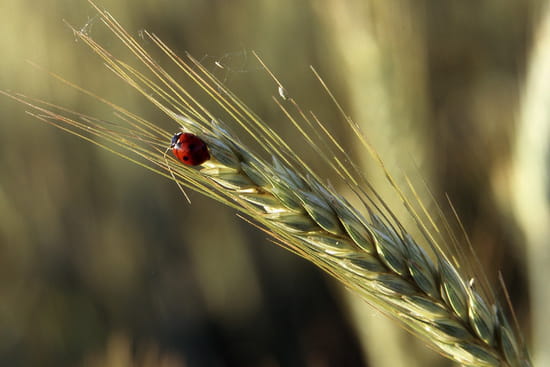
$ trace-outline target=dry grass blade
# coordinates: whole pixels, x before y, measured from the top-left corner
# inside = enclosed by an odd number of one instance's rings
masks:
[[[464,365],[473,366],[530,366],[530,361],[515,330],[510,327],[499,304],[488,300],[469,285],[431,237],[426,233],[431,255],[402,226],[351,163],[342,161],[315,144],[301,124],[312,129],[321,124],[314,115],[311,120],[286,93],[282,96],[285,104],[278,104],[305,138],[363,201],[365,211],[355,208],[331,187],[323,182],[280,137],[198,62],[189,56],[186,61],[180,58],[153,34],[145,33],[175,64],[189,81],[205,93],[213,104],[233,120],[272,157],[270,164],[240,142],[239,136],[232,132],[180,83],[161,67],[122,27],[109,13],[96,7],[102,20],[148,70],[149,76],[113,56],[86,34],[75,31],[76,35],[96,52],[114,73],[142,94],[177,123],[183,130],[199,136],[207,145],[212,158],[197,168],[185,166],[166,159],[164,153],[170,134],[125,110],[104,101],[117,111],[124,129],[111,128],[102,121],[22,96],[11,96],[31,107],[34,116],[109,149],[161,174],[238,210],[267,231],[287,248],[319,266],[388,315],[396,319],[442,354]],[[361,137],[356,125],[348,119],[350,128]],[[299,119],[286,109],[286,104],[296,111]],[[341,146],[335,145],[332,149],[345,153]]]

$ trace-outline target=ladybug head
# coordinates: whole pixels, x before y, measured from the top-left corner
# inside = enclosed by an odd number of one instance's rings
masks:
[[[179,133],[174,134],[173,139],[172,137],[170,148],[174,148],[178,143],[178,140],[183,133],[181,132],[177,132]]]

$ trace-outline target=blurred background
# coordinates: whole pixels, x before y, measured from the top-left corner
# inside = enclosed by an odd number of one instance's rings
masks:
[[[235,212],[192,192],[190,206],[173,183],[25,115],[25,107],[0,96],[0,366],[446,366],[451,365],[304,260],[270,243],[265,235],[236,217]],[[550,322],[544,310],[549,303],[548,270],[550,266],[547,166],[549,130],[550,43],[547,2],[534,0],[441,1],[396,0],[304,1],[278,0],[104,0],[97,3],[111,12],[136,38],[144,28],[156,34],[181,55],[188,50],[270,124],[277,126],[278,114],[271,98],[277,91],[250,54],[255,49],[303,108],[314,110],[343,143],[350,139],[340,128],[342,120],[309,70],[314,65],[347,111],[359,123],[392,170],[409,174],[422,186],[427,184],[441,202],[449,195],[495,288],[502,295],[496,276],[500,270],[537,365],[550,365],[548,345]],[[25,93],[88,114],[109,116],[109,110],[63,86],[24,61],[30,60],[150,120],[166,124],[167,118],[106,70],[98,57],[77,41],[63,19],[110,47],[120,47],[97,20],[96,14],[85,0],[0,0],[0,89]],[[368,154],[349,143],[350,152],[370,170]],[[314,165],[319,160],[310,155],[303,158]]]

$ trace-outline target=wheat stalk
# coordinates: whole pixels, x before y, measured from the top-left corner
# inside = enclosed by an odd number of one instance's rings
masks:
[[[431,236],[405,198],[403,200],[425,235],[430,254],[425,251],[391,213],[366,180],[356,174],[352,163],[336,159],[315,144],[300,122],[317,131],[324,129],[314,115],[307,117],[287,94],[279,81],[268,71],[278,85],[281,98],[295,108],[301,120],[297,120],[279,101],[278,104],[307,140],[360,198],[365,210],[359,211],[321,179],[287,146],[285,142],[195,60],[189,56],[190,64],[182,60],[154,35],[144,32],[184,73],[191,81],[197,85],[272,156],[272,163],[268,163],[240,142],[239,135],[232,132],[156,62],[149,55],[117,22],[110,14],[96,7],[102,20],[154,75],[149,77],[113,56],[86,34],[75,30],[75,34],[95,51],[117,75],[136,89],[180,125],[183,130],[197,134],[207,145],[212,159],[197,168],[188,167],[167,159],[164,152],[170,134],[156,126],[109,102],[102,100],[113,108],[126,124],[126,130],[115,130],[98,119],[69,111],[36,99],[14,95],[10,96],[31,107],[34,116],[109,149],[167,177],[172,177],[180,184],[198,191],[238,210],[274,237],[281,245],[316,264],[362,296],[381,311],[399,321],[443,355],[467,366],[530,366],[529,358],[516,332],[509,324],[500,305],[489,300],[464,279]],[[353,122],[345,117],[366,148],[370,148]],[[331,149],[346,154],[344,149],[335,142]],[[330,138],[330,134],[319,134],[321,138]],[[396,185],[388,174],[391,185]]]

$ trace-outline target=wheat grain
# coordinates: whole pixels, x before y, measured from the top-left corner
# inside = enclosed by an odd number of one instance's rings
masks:
[[[124,134],[105,128],[100,120],[61,109],[43,102],[19,96],[11,96],[32,107],[35,116],[98,144],[98,136],[117,148],[116,153],[128,156],[128,151],[149,162],[148,168],[239,210],[273,236],[283,246],[316,264],[362,296],[381,311],[403,323],[406,327],[444,355],[466,366],[530,366],[529,358],[515,332],[506,320],[502,308],[495,302],[491,303],[464,280],[456,268],[435,243],[430,245],[431,257],[385,208],[379,198],[368,196],[363,200],[367,215],[350,205],[347,200],[319,178],[300,158],[295,156],[285,142],[195,60],[191,58],[191,66],[179,58],[157,37],[146,32],[147,36],[169,56],[191,81],[197,85],[267,151],[272,155],[272,163],[268,163],[241,143],[239,138],[156,63],[142,47],[106,12],[96,8],[102,20],[154,75],[150,78],[110,54],[85,33],[75,31],[77,36],[92,48],[116,74],[140,92],[187,131],[194,133],[207,143],[212,158],[197,169],[169,162],[163,153],[169,133],[106,101],[130,127]],[[360,196],[365,197],[359,183],[340,160],[332,160],[311,141],[307,140]],[[308,140],[308,135],[294,118],[281,106],[289,118]],[[318,121],[309,119],[297,108],[304,123],[312,126]],[[283,100],[297,107],[285,91]],[[277,80],[279,91],[285,90]],[[335,150],[345,151],[337,144]]]

